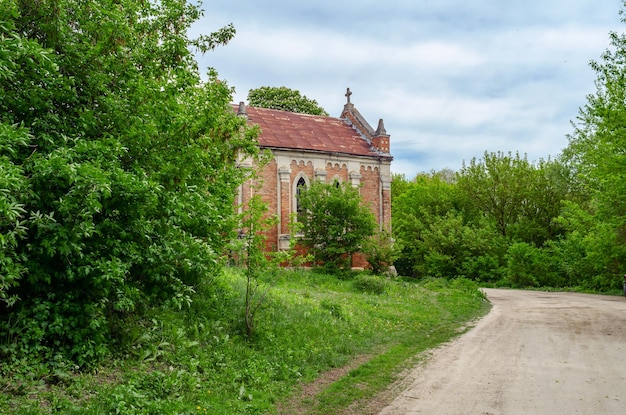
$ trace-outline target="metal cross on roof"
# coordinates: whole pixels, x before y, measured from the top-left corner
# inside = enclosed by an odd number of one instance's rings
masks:
[[[347,103],[350,104],[350,96],[352,95],[352,91],[351,93],[350,88],[347,88],[347,91],[345,95],[347,98]]]

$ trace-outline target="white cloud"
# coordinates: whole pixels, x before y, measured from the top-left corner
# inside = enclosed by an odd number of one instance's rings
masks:
[[[349,86],[354,94],[351,99],[372,125],[384,118],[395,158],[392,169],[412,176],[417,172],[460,167],[463,160],[479,157],[486,151],[518,151],[532,160],[557,155],[567,143],[565,135],[571,131],[570,120],[574,119],[587,94],[594,92],[595,75],[588,66],[589,60],[597,60],[609,44],[608,32],[622,29],[619,19],[620,0],[510,0],[506,2],[491,0],[456,1],[451,0],[343,1],[292,2],[261,0],[245,5],[227,0],[211,0],[212,12],[195,31],[209,32],[232,21],[239,32],[232,43],[201,59],[201,67],[212,66],[237,90],[236,101],[245,99],[249,89],[265,85],[291,87],[316,100],[331,114],[338,116],[345,102],[344,89]]]
[[[294,27],[283,30],[250,30],[238,35],[236,41],[239,52],[244,53],[251,58],[251,62],[255,62],[254,57],[260,57],[264,61],[258,63],[277,63],[302,67],[314,63],[322,66],[326,63],[333,66],[337,69],[345,66],[352,67],[368,66],[373,71],[378,66],[404,66],[432,68],[453,66],[471,66],[480,64],[483,60],[480,55],[469,49],[454,43],[436,40],[431,40],[423,42],[415,41],[409,44],[390,44],[380,40],[320,31],[298,31]]]

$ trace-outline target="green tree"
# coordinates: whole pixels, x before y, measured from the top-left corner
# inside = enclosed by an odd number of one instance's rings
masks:
[[[560,162],[542,160],[534,164],[517,155],[499,153],[485,153],[484,158],[480,160],[473,160],[460,171],[458,180],[459,190],[464,194],[463,198],[467,204],[468,213],[476,220],[482,217],[492,224],[500,235],[510,241],[522,241],[541,246],[547,241],[557,238],[563,230],[554,220],[559,214],[562,201],[571,197],[569,169]]]
[[[456,216],[460,209],[458,194],[455,185],[443,180],[436,174],[418,174],[414,180],[405,184],[403,192],[395,197],[392,202],[393,232],[402,249],[396,264],[399,274],[411,276],[424,276],[429,274],[425,266],[424,257],[429,252],[425,244],[425,235],[435,222],[451,213]]]
[[[257,313],[263,304],[268,291],[261,286],[260,277],[265,273],[275,273],[282,257],[281,252],[268,252],[264,251],[266,240],[266,230],[277,222],[276,217],[268,215],[267,204],[263,203],[259,195],[255,195],[251,199],[239,218],[240,233],[234,243],[235,252],[244,271],[246,279],[246,284],[244,304],[244,316],[245,330],[247,337],[251,337],[255,331]]]
[[[562,225],[556,220],[558,217],[565,202],[576,198],[576,193],[571,186],[571,170],[564,164],[558,160],[541,161],[531,166],[527,184],[527,196],[524,201],[519,220],[514,233],[517,239],[533,244],[538,247],[543,246],[546,242],[555,240],[561,237],[564,232]]]
[[[310,99],[300,94],[299,90],[293,90],[284,86],[280,87],[273,87],[265,86],[259,88],[250,90],[247,97],[249,104],[254,107],[283,110],[298,113],[327,116],[329,115],[314,99]]]
[[[570,135],[568,147],[563,151],[563,156],[576,175],[576,182],[588,197],[588,202],[580,201],[577,208],[572,207],[564,212],[563,220],[568,226],[569,238],[574,238],[582,243],[582,248],[591,264],[585,268],[595,268],[594,277],[600,285],[618,287],[626,267],[626,62],[626,38],[624,34],[610,33],[610,47],[602,56],[601,61],[591,61],[591,67],[597,75],[595,94],[588,95],[586,105],[580,109],[574,132]],[[584,216],[588,216],[587,220],[578,220]],[[624,8],[619,13],[624,16]]]
[[[3,189],[0,193],[0,309],[0,355],[5,362],[18,361],[17,350],[50,361],[58,355],[82,365],[96,362],[109,351],[119,335],[118,321],[150,304],[166,304],[179,307],[189,303],[196,283],[216,272],[225,240],[234,225],[232,202],[237,188],[247,174],[235,164],[239,155],[256,155],[255,133],[230,109],[231,89],[211,70],[203,83],[191,50],[206,51],[226,42],[235,34],[232,25],[197,39],[187,39],[188,28],[200,15],[202,10],[184,0],[150,1],[122,0],[3,0],[0,5],[0,181]]]
[[[397,199],[401,195],[410,187],[411,183],[404,174],[392,174],[391,189],[392,207],[393,205],[393,201]]]
[[[474,212],[485,215],[494,225],[499,234],[505,237],[509,236],[517,226],[525,205],[529,200],[528,188],[533,170],[532,166],[525,157],[521,158],[518,154],[490,153],[486,152],[482,160],[473,159],[468,165],[464,165],[459,174],[459,189],[466,194],[465,200],[471,201]]]
[[[299,197],[299,202],[303,212],[298,219],[302,224],[304,234],[303,245],[309,249],[315,261],[323,264],[328,270],[350,269],[353,254],[361,251],[363,245],[368,237],[373,235],[376,223],[375,218],[369,207],[363,204],[358,189],[347,184],[338,182],[330,183],[315,182],[307,189],[303,190]]]

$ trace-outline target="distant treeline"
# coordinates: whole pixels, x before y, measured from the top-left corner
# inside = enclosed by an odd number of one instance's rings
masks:
[[[421,174],[410,180],[401,176],[394,177],[392,185],[394,235],[401,248],[401,254],[395,265],[401,273],[416,277],[437,276],[448,277],[463,276],[479,281],[517,287],[550,286],[602,290],[620,289],[626,269],[626,81],[626,36],[612,32],[610,46],[599,61],[590,62],[597,76],[595,93],[589,95],[573,126],[568,145],[555,160],[542,160],[532,163],[518,154],[504,153],[485,153],[483,159],[470,161],[457,172],[444,171]]]
[[[592,124],[607,120],[592,116],[598,101],[590,99],[590,104],[581,111],[581,125],[570,138],[570,144],[558,159],[532,163],[518,154],[486,153],[481,160],[474,159],[457,172],[449,170],[420,174],[410,180],[400,174],[393,177],[392,196],[394,236],[400,252],[395,265],[400,274],[419,278],[430,277],[465,277],[477,281],[512,287],[575,287],[583,289],[606,291],[620,288],[626,268],[626,135],[617,133],[624,128],[624,105],[612,107],[610,111],[622,111],[622,121],[613,113],[611,127]]]

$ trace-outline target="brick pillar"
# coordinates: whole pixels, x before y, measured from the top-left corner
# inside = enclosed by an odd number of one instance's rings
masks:
[[[279,194],[277,195],[279,212],[277,212],[279,218],[278,229],[278,245],[279,249],[284,249],[288,248],[289,242],[288,236],[289,234],[289,227],[291,208],[291,195],[290,182],[291,172],[290,168],[286,166],[281,166],[278,171],[279,179]]]
[[[316,180],[321,182],[326,183],[327,181],[327,171],[326,171],[322,169],[316,169],[314,172],[314,176]]]
[[[349,173],[349,177],[350,181],[352,187],[356,187],[355,188],[360,186],[362,175],[357,172],[353,171]]]
[[[392,210],[391,201],[391,181],[389,177],[382,176],[381,180],[382,190],[381,189],[382,205],[383,214],[382,223],[382,229],[390,232],[392,231],[391,214],[391,208]]]

